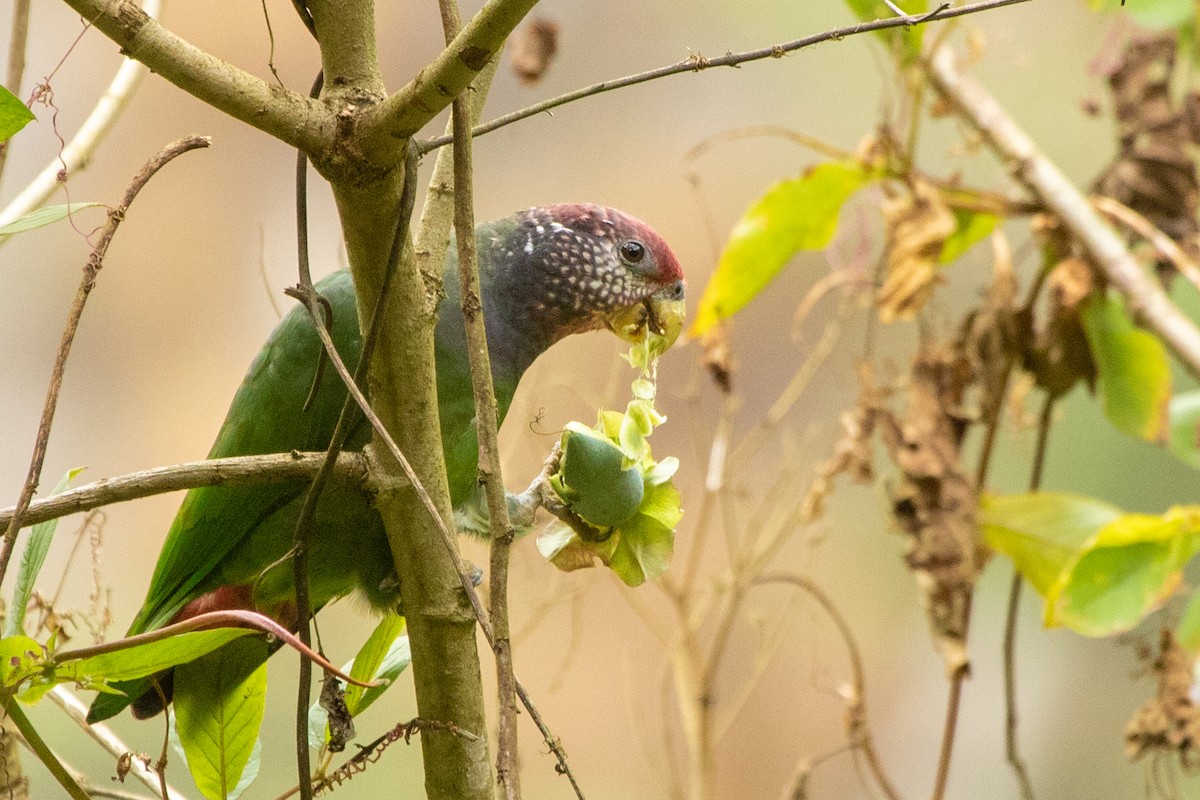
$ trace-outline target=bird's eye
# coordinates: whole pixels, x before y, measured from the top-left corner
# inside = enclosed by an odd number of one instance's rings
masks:
[[[620,245],[620,254],[623,260],[629,263],[634,264],[641,262],[644,258],[646,253],[646,248],[641,242],[634,240],[627,240]]]

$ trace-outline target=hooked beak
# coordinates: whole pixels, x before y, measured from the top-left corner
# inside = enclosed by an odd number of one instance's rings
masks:
[[[634,343],[642,341],[646,335],[647,329],[658,340],[654,349],[660,353],[669,348],[681,333],[685,316],[685,302],[681,299],[671,299],[664,294],[653,295],[636,305],[618,310],[608,317],[607,323],[616,335],[625,340]]]

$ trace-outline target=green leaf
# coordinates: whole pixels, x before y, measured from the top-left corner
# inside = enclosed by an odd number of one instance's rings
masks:
[[[236,800],[253,782],[257,778],[261,764],[261,737],[256,736],[249,758],[235,787],[229,794],[228,800]]]
[[[1000,220],[999,215],[955,209],[956,229],[945,241],[938,261],[942,264],[948,264],[956,260],[968,250],[993,232]]]
[[[43,565],[59,520],[53,519],[34,526],[23,553],[5,626],[4,636],[11,636],[23,632],[23,623],[27,607],[35,581]],[[51,495],[59,494],[64,490],[71,480],[81,472],[83,468],[77,468],[69,471],[63,476],[52,491]]]
[[[679,459],[673,456],[668,456],[656,464],[647,471],[644,477],[644,482],[647,487],[652,487],[670,480],[677,471],[680,465]]]
[[[1200,506],[1172,508],[1162,515],[1130,514],[1093,498],[1048,492],[985,499],[980,508],[984,534],[989,545],[1013,559],[1015,566],[1046,600],[1045,619],[1047,626],[1063,625],[1088,636],[1104,636],[1132,628],[1174,592],[1180,580],[1180,570],[1200,549]]]
[[[847,198],[878,177],[856,162],[823,162],[800,177],[777,182],[745,212],[733,230],[711,278],[704,291],[690,335],[703,335],[719,321],[738,312],[767,286],[798,251],[824,249],[835,233],[840,211]]]
[[[668,568],[673,552],[674,530],[682,515],[678,490],[668,481],[655,485],[647,483],[643,502],[635,515],[617,528],[608,539],[601,542],[585,541],[568,527],[559,523],[552,524],[536,541],[539,552],[558,568],[567,571],[592,567],[597,559],[611,569],[628,586],[638,586],[646,580],[655,578]]]
[[[541,555],[560,570],[569,572],[574,570],[594,567],[597,559],[606,566],[620,538],[615,533],[603,541],[585,541],[569,527],[557,521],[551,523],[536,540],[536,545]]]
[[[31,675],[41,670],[46,656],[46,648],[33,639],[23,635],[15,635],[0,638],[0,681],[7,690],[13,690]]]
[[[199,659],[178,666],[175,673],[174,692],[176,727],[193,777],[201,793],[210,800],[228,800],[233,794],[251,758],[262,720],[265,707],[267,644],[262,638],[256,637],[235,641]]]
[[[1171,393],[1171,380],[1168,356],[1164,347],[1158,338],[1134,325],[1117,296],[1108,292],[1090,297],[1082,307],[1081,319],[1098,372],[1099,389],[1105,414],[1116,428],[1129,435],[1152,442],[1162,442],[1168,440],[1168,405]]]
[[[7,236],[46,226],[63,219],[81,210],[96,207],[104,207],[103,203],[89,202],[80,202],[67,205],[47,206],[29,213],[18,219],[0,228],[0,236]]]
[[[587,429],[570,428],[563,433],[563,453],[561,465],[561,494],[572,510],[597,527],[606,528],[619,525],[633,516],[642,500],[645,491],[640,468],[625,466],[625,453],[612,442]]]
[[[1164,515],[1126,514],[1101,528],[1047,596],[1046,620],[1048,625],[1061,624],[1086,635],[1103,636],[1131,629],[1172,594],[1179,585],[1181,568],[1200,550],[1200,507],[1172,508]]]
[[[0,85],[0,142],[6,141],[23,128],[29,122],[36,118],[26,105],[6,88]]]
[[[164,639],[113,652],[76,659],[70,651],[59,652],[54,658],[57,672],[67,678],[80,681],[129,680],[147,676],[203,657],[232,641],[257,632],[247,628],[218,628],[210,630],[187,632]]]
[[[1168,409],[1169,425],[1168,448],[1176,457],[1195,468],[1200,469],[1200,389],[1178,394],[1170,400]]]
[[[229,794],[228,800],[236,800],[251,784],[257,778],[261,765],[261,736],[256,738],[250,757],[237,784]],[[169,739],[172,748],[180,758],[185,768],[188,766],[187,755],[179,736],[176,725],[176,717],[172,712],[169,733]]]
[[[652,433],[655,426],[655,414],[652,402],[635,398],[628,404],[617,439],[625,456],[625,466],[631,466],[641,461],[647,450],[646,438]]]
[[[638,511],[638,516],[645,516],[655,520],[668,528],[674,529],[682,519],[681,496],[674,484],[670,480],[653,484],[648,483],[643,502]]]
[[[986,496],[981,502],[980,519],[985,540],[991,548],[1009,557],[1017,569],[1044,598],[1087,541],[1104,525],[1119,517],[1123,511],[1117,507],[1090,497],[1065,493],[1039,492],[1025,494]]]
[[[679,493],[672,483],[667,482],[648,488],[646,500],[636,516],[620,527],[614,536],[616,545],[608,559],[608,565],[628,586],[636,586],[663,573],[668,568],[673,552],[675,527],[682,515]]]
[[[1176,637],[1181,645],[1194,653],[1200,652],[1200,592],[1194,591],[1176,629]]]
[[[920,57],[922,32],[920,26],[914,26],[910,28],[901,27],[877,31],[876,34],[890,47],[895,47],[904,64],[911,63]],[[881,0],[846,0],[847,7],[862,21],[895,18],[895,13]],[[927,0],[897,0],[896,5],[909,14],[918,15],[927,12]]]
[[[385,681],[385,685],[368,689],[362,686],[348,685],[345,694],[345,699],[350,715],[356,716],[372,704],[391,681],[407,667],[411,659],[407,639],[400,640],[406,626],[404,617],[392,613],[382,619],[346,670],[351,677],[364,682]]]

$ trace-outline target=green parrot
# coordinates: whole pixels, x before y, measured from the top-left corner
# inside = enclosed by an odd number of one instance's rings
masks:
[[[523,373],[542,352],[567,335],[607,327],[625,337],[635,335],[628,324],[631,315],[673,339],[681,329],[685,283],[679,263],[664,240],[645,223],[614,209],[584,203],[532,208],[475,229],[488,344],[500,420],[505,415]],[[127,632],[135,635],[215,609],[253,609],[294,627],[294,582],[289,553],[306,482],[245,487],[204,487],[188,491],[163,546],[143,606]],[[318,387],[313,386],[321,346],[308,313],[296,306],[282,319],[256,358],[236,394],[209,458],[327,449],[347,391],[332,369],[325,370]],[[342,596],[356,593],[381,612],[397,608],[400,592],[382,520],[364,493],[332,485],[325,488],[311,534],[308,565],[312,608],[317,609]],[[456,510],[476,501],[478,454],[466,342],[458,294],[457,259],[452,245],[445,268],[446,300],[441,304],[435,339],[440,426],[452,502]],[[354,370],[362,348],[353,282],[348,271],[340,271],[316,284],[332,311],[332,338],[347,367]],[[135,717],[144,718],[162,711],[162,699],[148,678],[116,685],[125,695],[99,694],[89,711],[89,722],[105,720],[132,704]],[[370,427],[360,416],[346,449],[361,450],[370,438]],[[170,699],[172,675],[157,676],[166,698]]]

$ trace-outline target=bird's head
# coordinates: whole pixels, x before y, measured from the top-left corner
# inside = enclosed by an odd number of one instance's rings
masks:
[[[663,238],[644,222],[615,209],[587,204],[563,204],[528,209],[515,215],[516,225],[492,245],[504,249],[499,255],[508,262],[520,264],[525,294],[523,299],[529,316],[552,333],[553,340],[572,333],[606,327],[627,341],[640,342],[647,328],[663,337],[668,347],[681,332],[684,315],[685,279],[678,261]]]

